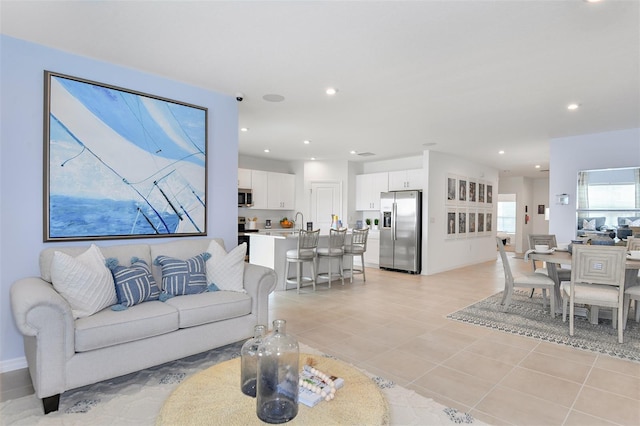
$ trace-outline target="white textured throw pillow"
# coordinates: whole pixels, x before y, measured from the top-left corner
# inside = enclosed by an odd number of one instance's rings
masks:
[[[625,219],[625,224],[629,226],[640,226],[640,219],[634,220]]]
[[[106,267],[104,258],[98,247],[92,244],[89,249],[75,258],[64,253],[56,251],[53,256],[51,267],[51,277],[54,288],[67,300],[71,307],[75,319],[89,316],[107,307],[117,303],[117,299],[113,277],[110,270]]]
[[[207,284],[215,284],[219,290],[242,292],[246,293],[243,286],[244,260],[246,253],[246,243],[241,244],[228,253],[225,250],[217,241],[212,240],[208,248],[207,252],[211,254],[211,258],[206,261]]]
[[[583,219],[583,229],[586,230],[596,230],[596,219],[590,220]]]

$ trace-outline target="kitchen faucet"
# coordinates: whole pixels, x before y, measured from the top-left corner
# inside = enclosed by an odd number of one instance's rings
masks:
[[[303,229],[304,217],[302,213],[300,212],[296,212],[294,219],[294,222],[297,222],[297,218],[299,214],[301,216],[300,229],[301,230]]]

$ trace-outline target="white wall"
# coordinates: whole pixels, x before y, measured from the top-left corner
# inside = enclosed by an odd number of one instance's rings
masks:
[[[578,171],[585,170],[640,166],[640,128],[554,139],[550,140],[550,167],[549,196],[550,214],[549,229],[550,233],[556,234],[558,241],[568,241],[574,238],[576,234],[576,205],[577,175]],[[569,194],[569,205],[556,205],[556,194]]]
[[[237,103],[234,98],[146,73],[86,58],[0,35],[0,87],[2,92],[0,114],[1,129],[0,158],[0,215],[0,370],[9,370],[25,367],[22,338],[13,321],[9,300],[9,290],[13,282],[24,277],[39,275],[38,256],[43,248],[64,245],[88,245],[88,242],[64,243],[43,243],[43,90],[43,70],[49,70],[189,103],[208,108],[208,147],[207,230],[209,236],[222,237],[229,248],[237,244],[237,198],[238,124]],[[130,244],[168,241],[165,239],[103,240],[98,245]]]
[[[424,151],[423,162],[427,180],[423,192],[424,207],[423,216],[423,275],[429,275],[465,266],[496,259],[496,247],[495,236],[497,191],[498,185],[498,170],[454,156],[434,151]],[[493,232],[491,235],[460,239],[446,239],[446,180],[449,173],[485,181],[494,184]]]

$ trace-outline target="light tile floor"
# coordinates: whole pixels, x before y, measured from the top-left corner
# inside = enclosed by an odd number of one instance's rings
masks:
[[[302,342],[353,363],[443,404],[467,412],[488,423],[496,425],[640,425],[640,364],[448,320],[446,315],[500,291],[505,283],[502,266],[499,260],[430,276],[419,276],[367,268],[367,282],[363,283],[361,275],[355,276],[353,284],[334,281],[330,290],[326,284],[319,284],[315,293],[306,288],[299,294],[292,290],[271,294],[270,319],[282,318],[287,320],[287,330]],[[25,370],[0,374],[1,400],[9,399],[33,392]],[[521,260],[510,258],[513,271],[528,270],[531,266]]]
[[[282,318],[287,320],[287,329],[302,342],[355,364],[446,405],[465,411],[486,422],[497,425],[640,425],[640,364],[449,320],[446,315],[502,290],[505,281],[500,260],[429,276],[419,276],[368,268],[366,284],[358,274],[352,284],[334,281],[330,290],[325,283],[318,285],[314,294],[309,286],[299,293],[278,291],[271,296],[270,319]],[[510,257],[513,270],[529,271],[530,264]]]

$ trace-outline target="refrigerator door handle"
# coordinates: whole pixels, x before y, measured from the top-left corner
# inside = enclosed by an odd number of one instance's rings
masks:
[[[396,221],[397,207],[397,203],[394,202],[392,205],[392,240],[397,240],[396,235],[396,228],[397,224]]]

